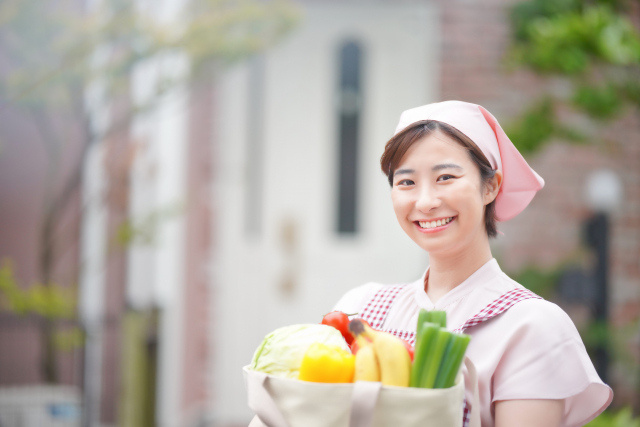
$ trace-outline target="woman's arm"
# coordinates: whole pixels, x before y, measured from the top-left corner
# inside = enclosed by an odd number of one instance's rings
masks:
[[[511,400],[499,401],[495,403],[495,427],[510,427],[514,426],[523,427],[557,427],[561,425],[564,408],[564,400],[559,400],[541,399],[539,400]]]

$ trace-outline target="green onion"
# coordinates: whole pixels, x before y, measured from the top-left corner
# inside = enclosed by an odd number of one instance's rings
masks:
[[[440,329],[438,325],[428,322],[423,322],[418,329],[419,331],[416,337],[414,358],[414,362],[412,366],[410,381],[410,387],[419,387],[419,383],[424,367],[424,361],[428,354],[432,349],[433,343],[438,331]]]
[[[420,336],[421,332],[421,330],[425,322],[431,322],[429,319],[430,313],[428,310],[421,308],[419,312],[418,317],[416,332],[416,345],[417,343],[418,337]]]
[[[433,323],[439,324],[442,328],[446,328],[446,312],[444,311],[437,311],[433,310],[429,312],[428,320]]]
[[[435,381],[434,388],[448,388],[453,386],[464,357],[468,345],[470,340],[470,336],[463,334],[452,333],[444,355],[437,377]]]
[[[433,388],[445,350],[452,334],[444,329],[440,328],[437,332],[434,342],[431,346],[424,359],[421,376],[420,375],[419,387],[424,388]]]

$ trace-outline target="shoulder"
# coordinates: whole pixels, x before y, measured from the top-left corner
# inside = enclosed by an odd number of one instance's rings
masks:
[[[492,376],[493,393],[492,401],[520,399],[566,399],[566,407],[564,425],[581,425],[602,411],[611,401],[612,391],[599,377],[588,355],[579,333],[572,320],[564,310],[554,303],[540,299],[529,299],[517,303],[503,314],[496,332],[503,335],[502,343],[496,346],[495,367]]]
[[[528,298],[514,304],[507,310],[499,316],[504,324],[519,328],[527,328],[544,331],[554,327],[557,332],[552,334],[557,336],[559,332],[578,333],[573,322],[566,312],[558,305],[542,298]],[[496,290],[501,293],[518,293],[518,291],[531,292],[507,275],[503,271],[496,283],[500,284]]]
[[[359,313],[364,306],[375,294],[379,290],[386,285],[370,282],[351,289],[344,294],[337,302],[333,309],[347,313]]]
[[[519,302],[513,305],[510,309],[503,313],[503,323],[509,325],[520,333],[527,333],[534,336],[538,336],[546,342],[560,341],[569,338],[580,339],[579,334],[572,320],[564,310],[555,303],[539,298],[531,298]]]
[[[511,363],[515,363],[514,356],[525,364],[531,355],[537,353],[544,354],[550,350],[569,343],[583,346],[579,333],[572,320],[564,310],[555,303],[539,298],[531,298],[517,302],[500,314],[468,330],[472,336],[477,336],[478,344],[492,342],[495,361],[508,359]]]
[[[354,288],[345,293],[339,300],[334,307],[334,310],[338,310],[347,313],[360,313],[367,303],[368,303],[381,293],[390,292],[400,292],[407,288],[407,284],[383,284],[372,282],[370,282]]]
[[[496,400],[520,398],[566,398],[583,390],[591,383],[599,381],[587,353],[579,333],[572,320],[564,310],[554,303],[541,299],[528,299],[517,303],[497,318],[494,325],[486,325],[494,329],[490,333],[496,344],[494,383]]]

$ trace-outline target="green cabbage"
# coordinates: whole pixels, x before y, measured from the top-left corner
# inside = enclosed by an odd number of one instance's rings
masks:
[[[305,352],[312,343],[317,342],[338,346],[349,351],[349,347],[340,332],[335,327],[319,324],[297,324],[279,328],[268,334],[254,353],[250,369],[281,377],[297,378],[300,366]]]

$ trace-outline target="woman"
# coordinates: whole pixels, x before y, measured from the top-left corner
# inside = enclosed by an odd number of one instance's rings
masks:
[[[504,274],[491,254],[489,239],[497,235],[496,222],[511,219],[526,207],[544,182],[522,157],[491,114],[481,106],[458,101],[446,101],[416,108],[403,112],[394,136],[388,141],[381,159],[381,166],[391,185],[391,199],[398,222],[409,237],[429,254],[429,267],[422,277],[413,283],[401,285],[367,284],[352,290],[342,297],[334,309],[349,313],[358,313],[376,328],[390,331],[413,342],[418,313],[421,308],[446,311],[448,328],[472,336],[467,352],[478,373],[478,385],[482,426],[512,427],[543,426],[580,426],[594,418],[608,406],[613,396],[611,389],[600,380],[588,356],[574,324],[562,309],[530,292]]]

